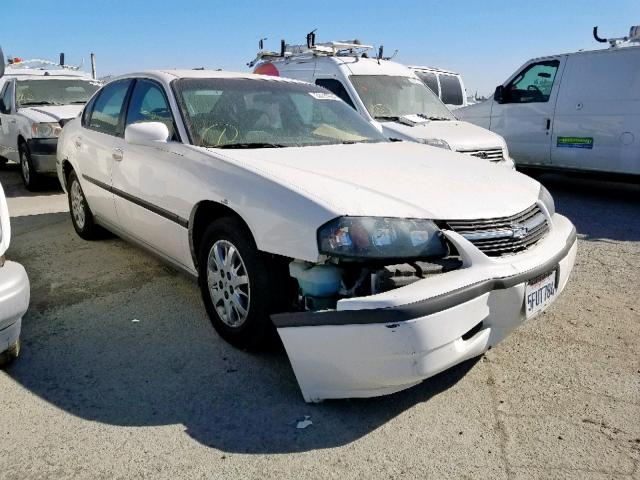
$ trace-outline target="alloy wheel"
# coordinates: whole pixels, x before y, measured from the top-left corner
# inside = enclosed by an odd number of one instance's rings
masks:
[[[84,197],[80,186],[78,181],[74,181],[71,186],[70,192],[71,200],[71,208],[74,219],[78,228],[82,230],[84,228],[86,216],[85,217],[84,201]]]
[[[237,248],[227,240],[218,240],[212,246],[209,253],[207,264],[207,282],[213,305],[221,320],[229,327],[238,328],[246,321],[249,312],[250,300],[250,286],[248,274],[243,260]]]

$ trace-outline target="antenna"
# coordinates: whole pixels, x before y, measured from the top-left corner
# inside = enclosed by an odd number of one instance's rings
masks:
[[[91,53],[90,55],[91,63],[91,74],[93,79],[95,80],[97,79],[96,64],[96,58],[95,53]]]
[[[65,64],[65,56],[64,52],[61,52],[59,55],[59,64],[60,66],[64,66]]]
[[[380,64],[380,61],[383,57],[384,46],[383,48],[382,44],[379,48],[377,58],[378,64]]]
[[[284,58],[285,56],[286,46],[285,41],[283,38],[281,41],[280,56]]]
[[[259,40],[259,49],[262,50],[264,49],[264,41],[268,39],[269,38],[265,37]]]
[[[311,49],[311,48],[315,47],[315,37],[316,37],[315,33],[317,30],[317,28],[309,32],[306,36],[307,48]]]
[[[595,26],[593,28],[593,36],[596,41],[602,43],[606,43],[609,41],[605,38],[599,37],[598,34],[598,28],[599,27]]]

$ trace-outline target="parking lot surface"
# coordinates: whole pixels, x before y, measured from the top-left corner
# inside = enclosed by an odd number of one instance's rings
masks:
[[[562,297],[539,317],[526,324],[485,356],[458,366],[404,392],[381,398],[304,404],[286,355],[281,348],[255,355],[236,350],[220,339],[210,325],[194,282],[143,251],[116,238],[86,243],[75,234],[66,209],[66,200],[52,181],[51,188],[35,195],[22,190],[17,167],[10,164],[0,171],[0,180],[9,198],[13,235],[7,257],[24,265],[31,279],[31,305],[23,321],[21,358],[0,374],[0,479],[231,478],[542,478],[599,479],[640,478],[640,185],[616,184],[546,174],[541,179],[555,197],[557,210],[575,222],[579,235],[579,250],[574,273]],[[313,423],[303,430],[295,427],[306,415]]]

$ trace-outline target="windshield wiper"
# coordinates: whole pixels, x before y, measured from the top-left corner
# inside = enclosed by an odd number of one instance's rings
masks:
[[[79,101],[75,101],[68,103],[71,104],[85,104],[88,102],[84,100],[77,100]]]
[[[377,116],[373,118],[376,120],[385,121],[399,121],[401,117],[397,116]]]
[[[20,103],[20,106],[29,106],[48,105],[52,105],[56,106],[57,105],[62,105],[59,103],[47,101],[35,101],[33,102],[24,102]]]
[[[237,143],[227,144],[216,146],[210,146],[214,148],[229,149],[241,149],[264,148],[283,148],[288,146],[286,145],[273,143],[259,142],[253,142],[249,143]]]
[[[416,114],[416,115],[422,118],[424,118],[428,120],[437,121],[446,121],[450,120],[449,118],[438,116],[431,116],[421,113]]]

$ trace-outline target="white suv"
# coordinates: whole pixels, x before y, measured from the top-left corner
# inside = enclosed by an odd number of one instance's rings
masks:
[[[112,80],[89,101],[82,115],[66,124],[58,142],[59,179],[68,193],[73,226],[83,239],[97,236],[100,225],[154,252],[198,279],[204,303],[214,327],[226,340],[242,348],[258,347],[277,327],[306,400],[380,395],[401,390],[464,360],[481,354],[554,301],[568,280],[576,253],[576,232],[569,220],[556,213],[551,196],[538,182],[512,170],[494,166],[465,155],[412,142],[389,142],[379,131],[333,94],[307,83],[267,76],[194,70],[188,71],[155,71],[124,76]]]
[[[6,69],[3,77],[0,73],[0,161],[5,162],[9,160],[19,163],[24,184],[30,191],[39,188],[41,175],[55,175],[56,170],[55,166],[57,138],[64,124],[73,117],[77,116],[86,102],[101,85],[85,73],[59,67],[53,70],[49,68],[23,68],[23,62],[13,62]]]

